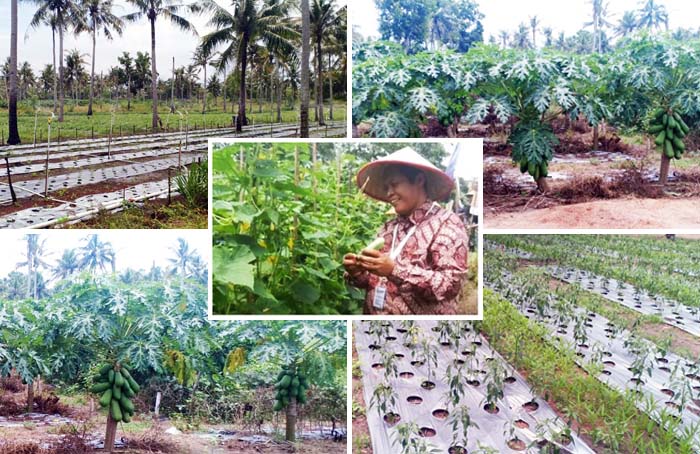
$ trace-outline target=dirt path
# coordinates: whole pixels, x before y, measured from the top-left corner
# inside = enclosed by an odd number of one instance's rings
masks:
[[[700,227],[700,198],[676,199],[637,199],[633,198],[595,201],[562,206],[498,214],[485,214],[484,226],[488,229],[534,229],[579,228],[606,229],[656,228],[675,229]]]

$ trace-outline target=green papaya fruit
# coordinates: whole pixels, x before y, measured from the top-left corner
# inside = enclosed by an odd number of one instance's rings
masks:
[[[663,115],[666,113],[665,109],[661,108],[657,108],[653,113],[653,117],[658,120],[662,119]]]
[[[110,372],[108,371],[113,369],[113,366],[110,364],[104,364],[99,370],[99,374],[102,375],[106,375]]]
[[[664,126],[668,126],[669,122],[669,117],[667,113],[664,113],[662,119],[663,117],[662,123]]]
[[[111,387],[111,385],[107,382],[100,382],[102,383],[97,383],[92,386],[90,390],[92,394],[93,393],[98,394],[102,393]]]
[[[128,423],[131,422],[132,416],[127,412],[123,412],[122,416],[122,420],[124,423]]]
[[[104,408],[107,407],[112,399],[112,388],[108,388],[103,394],[99,401],[100,406]]]
[[[682,157],[682,152],[679,150],[675,150],[674,155],[675,159],[676,159],[680,160]]]
[[[274,405],[273,407],[273,411],[278,412],[282,410],[283,406],[283,405],[282,401],[278,400],[276,400]]]
[[[674,149],[682,151],[685,151],[685,147],[684,143],[680,138],[676,137],[677,138],[674,138],[672,142],[673,142]]]
[[[121,388],[123,386],[124,382],[124,378],[120,371],[116,371],[115,374],[114,384]]]
[[[122,396],[120,400],[120,405],[123,410],[133,414],[135,408],[131,400],[125,396]]]
[[[660,132],[657,136],[655,140],[655,144],[658,146],[662,146],[665,140],[666,136],[666,131],[664,128],[664,130]]]
[[[122,388],[116,385],[116,383],[115,383],[112,388],[112,393],[113,399],[119,400],[122,396]]]
[[[657,134],[666,128],[664,126],[659,124],[654,124],[656,125],[652,125],[648,128],[648,132],[651,134]]]
[[[108,373],[108,377],[109,381],[110,384],[114,384],[115,376],[115,371],[112,369],[110,369]]]
[[[138,384],[133,378],[129,377],[127,380],[128,383],[132,391],[136,394],[138,394],[140,390],[140,386]]]
[[[290,375],[285,375],[282,379],[279,384],[281,388],[285,388],[289,387],[292,381],[292,379]]]
[[[671,128],[675,128],[676,126],[676,122],[673,117],[674,116],[669,116],[668,121],[668,127]]]
[[[665,139],[668,140],[672,141],[674,137],[674,129],[670,127],[669,126],[666,130],[666,135]]]
[[[675,156],[672,142],[668,140],[666,140],[664,144],[664,152],[667,158],[672,158]]]
[[[118,422],[122,421],[123,417],[123,414],[120,408],[119,401],[112,398],[111,403],[111,415],[114,420]]]

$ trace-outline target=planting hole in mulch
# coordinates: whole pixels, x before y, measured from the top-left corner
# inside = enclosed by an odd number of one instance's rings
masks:
[[[435,388],[436,386],[434,382],[429,381],[425,381],[421,383],[421,387],[426,390],[431,390]]]
[[[395,330],[397,331],[397,332],[401,334],[404,334],[408,332],[406,329],[399,328]]]
[[[558,438],[559,443],[565,446],[567,446],[573,443],[573,438],[566,434],[560,434]]]
[[[464,351],[460,353],[465,356],[470,356],[474,355],[474,352],[470,351]]]
[[[532,412],[536,411],[539,407],[539,403],[532,401],[528,401],[530,402],[527,402],[522,405],[523,409],[528,412]]]
[[[425,437],[427,438],[436,436],[437,432],[433,429],[428,427],[421,427],[419,430],[419,434],[421,437]]]
[[[673,402],[669,401],[668,401],[664,403],[666,404],[665,405],[670,408],[674,408],[672,409],[677,410],[679,409],[679,405]]]
[[[449,412],[447,410],[441,409],[435,409],[432,414],[435,418],[441,420],[445,420],[449,416]]]
[[[467,380],[466,383],[471,386],[476,387],[478,387],[480,385],[480,381],[478,380]]]
[[[401,420],[401,416],[400,415],[396,413],[390,412],[385,415],[383,419],[387,424],[391,427],[397,424]]]
[[[636,385],[644,385],[644,381],[641,380],[636,378],[633,378],[629,381]]]
[[[605,351],[602,353],[604,356],[611,357],[612,357],[612,353],[607,351]]]
[[[477,346],[481,346],[482,344],[482,342],[480,341],[473,341],[472,344]]]
[[[670,368],[666,367],[659,367],[659,370],[669,373],[671,372]]]
[[[662,389],[661,392],[666,395],[670,397],[673,397],[675,394],[675,392],[669,389]]]
[[[558,335],[559,334],[566,335],[567,333],[568,332],[564,329],[561,329],[557,330]]]
[[[696,381],[700,381],[700,376],[699,376],[695,374],[689,373],[691,374],[686,374],[686,377]]]
[[[602,363],[606,366],[613,367],[615,367],[616,363],[612,361],[605,361]]]
[[[487,404],[483,406],[483,408],[487,413],[491,414],[495,414],[499,413],[500,409],[494,404]]]
[[[656,358],[657,362],[666,364],[667,363],[670,361],[668,359],[659,357],[660,358]]]
[[[414,405],[418,405],[422,403],[423,401],[423,399],[421,397],[417,396],[410,396],[407,398],[407,402]]]
[[[467,450],[464,447],[460,446],[451,446],[448,450],[448,454],[467,454]]]
[[[419,367],[424,365],[424,362],[422,361],[413,361],[412,360],[411,365],[415,367]]]
[[[504,382],[507,384],[512,384],[516,382],[517,381],[515,377],[509,376],[504,379]]]
[[[380,363],[375,363],[371,365],[372,369],[376,370],[380,370],[384,368],[384,366]]]
[[[516,427],[523,429],[528,429],[530,426],[527,422],[521,419],[519,419],[514,422],[514,423]]]
[[[579,348],[587,349],[590,347],[587,344],[583,343],[578,345]]]
[[[404,379],[409,379],[415,376],[414,375],[412,372],[402,372],[401,374],[400,372],[400,377]]]
[[[584,356],[586,355],[581,352],[576,352],[576,355],[583,358],[584,357],[586,357]]]
[[[395,357],[399,359],[403,359],[405,356],[405,355],[398,353],[394,354]]]
[[[387,341],[393,341],[397,340],[397,338],[392,336],[388,336],[384,339]]]
[[[526,449],[526,445],[523,441],[516,438],[515,439],[509,440],[507,443],[508,447],[514,450],[518,451],[522,451]]]
[[[444,341],[440,342],[440,345],[444,347],[448,347],[451,346],[451,342],[447,341]]]
[[[463,365],[467,363],[463,360],[459,359],[455,359],[454,362],[454,364],[460,366],[458,365]]]
[[[368,348],[371,350],[380,350],[381,348],[382,347],[376,344],[372,344],[371,346],[370,344]]]

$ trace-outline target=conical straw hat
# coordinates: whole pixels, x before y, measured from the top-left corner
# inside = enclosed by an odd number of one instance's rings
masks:
[[[439,201],[448,196],[454,187],[454,182],[449,176],[420,155],[410,147],[405,147],[386,156],[364,165],[357,174],[357,184],[365,193],[371,197],[385,202],[389,201],[384,185],[383,176],[384,169],[390,165],[401,165],[413,167],[422,171],[426,177],[426,189],[427,195],[431,200]]]

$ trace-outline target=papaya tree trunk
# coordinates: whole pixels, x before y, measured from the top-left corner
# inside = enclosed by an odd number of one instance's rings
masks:
[[[544,193],[550,192],[549,191],[549,186],[547,181],[545,177],[541,177],[536,181],[538,189],[538,190]]]
[[[296,429],[297,413],[297,403],[296,398],[292,397],[286,411],[286,433],[285,440],[291,442],[295,442]]]
[[[593,129],[592,149],[592,150],[596,150],[598,146],[599,138],[599,128],[597,124]]]
[[[105,452],[113,452],[115,440],[116,439],[117,421],[112,418],[111,412],[112,411],[108,410],[108,417],[107,422],[105,439],[104,448]]]
[[[659,182],[661,185],[665,185],[667,183],[670,166],[671,159],[666,156],[666,155],[662,153],[662,158],[661,162]]]
[[[31,413],[33,412],[34,392],[34,386],[33,382],[27,384],[27,403],[26,401],[27,409],[27,413]]]

